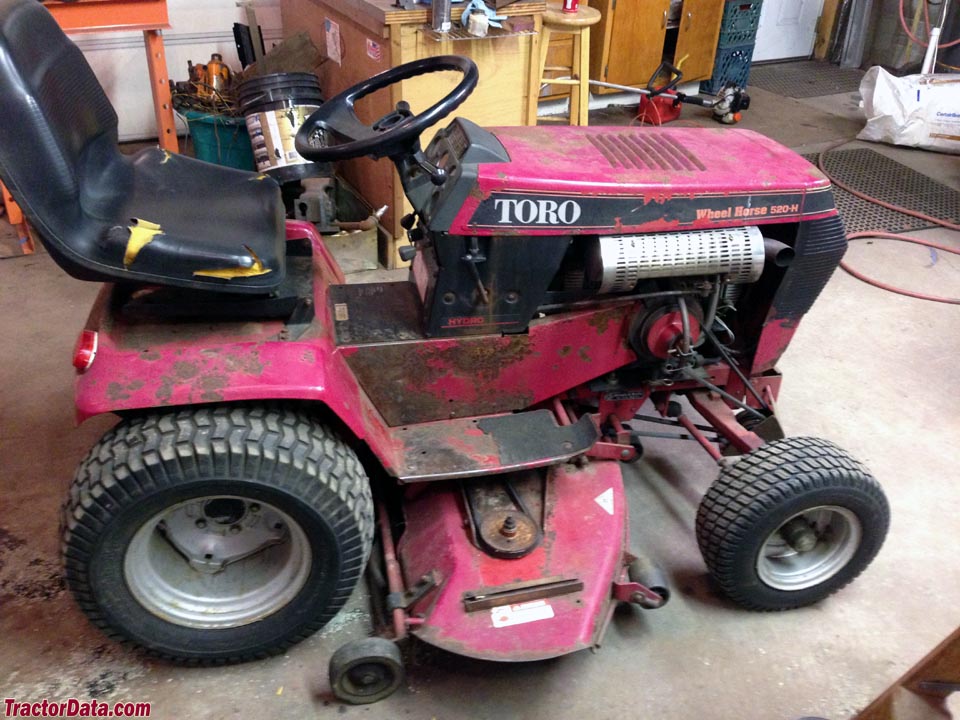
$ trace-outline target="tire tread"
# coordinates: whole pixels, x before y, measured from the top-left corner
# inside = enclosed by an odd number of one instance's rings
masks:
[[[340,541],[344,564],[325,611],[273,646],[256,652],[216,658],[182,657],[148,649],[150,654],[164,659],[194,665],[217,665],[276,655],[320,629],[342,608],[359,578],[371,548],[374,531],[374,510],[369,480],[354,451],[325,426],[303,412],[286,407],[254,405],[186,409],[173,412],[157,412],[123,420],[103,436],[79,466],[62,511],[61,546],[67,583],[77,602],[89,619],[112,639],[130,644],[131,639],[109,622],[95,600],[87,570],[98,537],[107,523],[122,509],[159,488],[169,487],[182,481],[208,477],[255,479],[291,493],[323,514],[338,506],[338,517],[330,522]]]
[[[786,602],[774,607],[757,601],[752,593],[745,590],[734,568],[738,552],[761,519],[791,499],[812,490],[849,488],[865,495],[881,510],[882,521],[877,529],[881,543],[889,525],[889,510],[883,490],[864,465],[829,440],[811,437],[791,437],[769,443],[746,455],[733,465],[723,469],[702,499],[696,518],[696,536],[705,564],[723,592],[740,605],[755,610],[783,610],[808,604],[813,601]],[[873,558],[870,554],[863,566],[830,591],[835,592],[856,578]]]

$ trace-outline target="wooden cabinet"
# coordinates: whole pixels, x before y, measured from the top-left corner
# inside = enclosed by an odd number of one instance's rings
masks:
[[[668,0],[594,0],[592,4],[601,11],[601,22],[595,27],[591,40],[591,78],[607,82],[632,86],[645,85],[661,61],[666,60],[680,65],[685,81],[701,80],[711,77],[725,0],[683,0],[682,4]]]
[[[710,78],[712,74],[725,2],[721,0],[684,0],[677,27],[677,39],[674,55],[674,63],[683,60],[681,67],[685,80],[698,80]]]

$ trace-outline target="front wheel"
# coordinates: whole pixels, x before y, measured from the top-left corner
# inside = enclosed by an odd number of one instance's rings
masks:
[[[724,593],[740,605],[756,610],[782,610],[812,604],[835,592],[854,579],[869,565],[881,546],[889,525],[889,507],[881,488],[865,467],[831,442],[814,438],[794,437],[772,442],[746,455],[731,467],[725,468],[703,498],[697,516],[697,540],[706,565]]]
[[[163,658],[201,664],[244,661],[277,653],[325,625],[344,604],[361,573],[369,553],[373,531],[372,502],[368,480],[354,452],[323,425],[293,410],[259,407],[217,407],[151,415],[125,420],[105,435],[80,466],[64,510],[64,554],[68,584],[88,617],[112,637],[132,642]]]

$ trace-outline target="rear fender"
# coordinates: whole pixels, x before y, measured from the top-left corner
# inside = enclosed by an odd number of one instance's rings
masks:
[[[283,340],[281,321],[217,323],[128,323],[111,312],[112,285],[103,286],[85,327],[98,332],[98,348],[92,367],[77,375],[75,387],[76,412],[79,423],[94,415],[203,404],[277,400],[291,400],[323,403],[359,439],[367,443],[389,472],[393,464],[393,445],[382,418],[363,393],[336,346],[327,299],[329,284],[343,282],[342,274],[314,227],[308,223],[288,222],[287,239],[309,238],[314,248],[314,299],[317,315],[308,329],[295,341]]]

